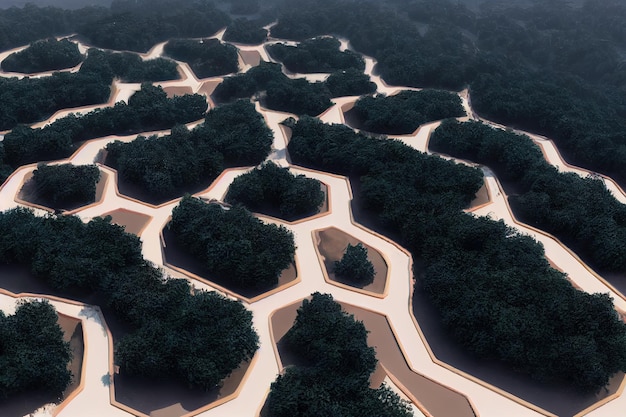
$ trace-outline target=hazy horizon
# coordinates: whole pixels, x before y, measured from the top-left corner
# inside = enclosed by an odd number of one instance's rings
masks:
[[[0,9],[6,9],[14,6],[21,7],[28,3],[30,3],[39,6],[55,6],[68,9],[75,9],[87,6],[99,5],[109,7],[113,0],[0,0]]]

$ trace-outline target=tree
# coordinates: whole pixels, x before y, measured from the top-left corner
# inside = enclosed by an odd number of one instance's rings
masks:
[[[372,264],[368,257],[368,250],[360,242],[355,245],[348,244],[348,245],[340,261],[335,261],[334,267],[335,273],[338,277],[342,278],[354,283],[362,285],[367,285],[373,282],[374,277],[376,273]]]

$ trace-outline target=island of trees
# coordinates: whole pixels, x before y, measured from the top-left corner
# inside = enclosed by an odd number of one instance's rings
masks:
[[[181,125],[174,127],[169,136],[145,138],[141,136],[129,143],[114,141],[106,146],[107,153],[106,164],[118,170],[121,180],[138,187],[146,192],[144,198],[151,202],[161,202],[177,197],[202,185],[207,186],[220,174],[225,167],[253,165],[261,163],[269,154],[273,138],[272,132],[250,102],[240,100],[211,110],[206,116],[204,123],[190,130]]]
[[[69,343],[64,341],[62,331],[57,321],[58,317],[53,306],[46,301],[32,301],[19,303],[14,314],[7,316],[0,309],[0,401],[22,393],[43,392],[50,395],[56,400],[60,399],[63,392],[71,382],[72,375],[68,368],[72,355]]]
[[[258,347],[258,338],[252,326],[252,315],[241,303],[232,301],[214,292],[192,290],[187,280],[166,278],[161,271],[143,259],[141,252],[141,243],[138,237],[124,232],[123,227],[111,224],[110,219],[97,217],[86,223],[76,216],[35,216],[31,210],[17,208],[0,213],[0,263],[28,265],[33,275],[63,296],[80,299],[92,295],[96,297],[98,303],[125,325],[126,331],[115,336],[115,360],[123,374],[145,376],[155,379],[175,379],[188,386],[212,389],[244,361],[251,358]],[[46,369],[50,369],[49,357],[46,352]],[[18,367],[21,372],[28,372],[27,368]]]
[[[128,52],[117,52],[105,51],[90,47],[87,58],[81,66],[81,70],[93,72],[101,74],[108,79],[113,78],[119,78],[122,82],[135,83],[152,82],[172,80],[179,78],[178,67],[174,61],[163,58],[157,58],[143,61],[137,54]]]
[[[298,311],[296,319],[293,325],[284,337],[284,349],[298,358],[298,365],[288,366],[280,376],[272,383],[267,402],[269,415],[279,417],[301,416],[308,417],[339,415],[349,417],[409,417],[413,415],[407,403],[399,398],[390,388],[384,385],[376,389],[370,387],[370,375],[374,372],[377,362],[374,348],[367,346],[367,331],[363,324],[344,312],[339,304],[334,301],[331,295],[315,292],[310,300],[305,299]]]
[[[406,134],[414,132],[421,125],[431,121],[448,118],[464,116],[465,112],[461,104],[461,99],[457,94],[436,90],[426,90],[416,91],[406,90],[391,96],[366,96],[357,100],[352,111],[360,128],[369,132],[391,134]]]
[[[238,57],[237,48],[229,44],[223,43],[212,37],[211,39],[194,40],[188,39],[174,39],[167,42],[164,47],[164,52],[170,57],[179,61],[187,62],[198,78],[204,78],[234,73],[238,71]]]
[[[542,246],[530,237],[520,234],[500,221],[474,217],[461,211],[469,202],[482,183],[480,171],[423,154],[396,141],[368,138],[340,125],[327,125],[311,118],[302,118],[292,127],[293,134],[288,146],[292,160],[298,164],[350,176],[359,186],[359,208],[367,214],[372,226],[400,241],[420,262],[416,284],[425,290],[441,315],[442,322],[461,345],[479,357],[495,358],[541,381],[568,385],[584,391],[595,391],[606,385],[613,374],[626,370],[626,327],[613,307],[612,299],[607,294],[589,294],[575,289],[561,272],[552,269],[545,258]]]
[[[223,37],[225,41],[254,45],[259,44],[266,40],[268,31],[265,29],[257,22],[243,18],[239,18],[232,21],[227,27]]]
[[[59,70],[76,66],[83,60],[83,56],[79,52],[77,44],[66,39],[58,40],[52,38],[33,42],[25,50],[11,54],[2,61],[1,66],[3,71],[10,72],[19,72],[27,74],[48,71]]]
[[[359,285],[367,285],[373,282],[376,273],[373,265],[368,258],[368,250],[360,242],[355,245],[348,244],[348,245],[342,257],[339,261],[335,261],[334,266],[334,272],[338,277]]]
[[[169,226],[175,237],[178,244],[200,261],[208,272],[219,280],[227,282],[230,288],[237,290],[245,289],[266,290],[276,286],[281,272],[294,262],[295,248],[293,234],[283,226],[263,223],[243,207],[237,206],[227,209],[218,204],[207,204],[198,199],[186,195],[172,213],[172,219]]]
[[[253,170],[234,179],[229,188],[224,200],[232,205],[241,204],[252,211],[279,217],[288,220],[293,220],[312,215],[318,212],[326,197],[322,190],[320,181],[301,175],[294,175],[290,173],[288,168],[283,168],[270,161]]]
[[[34,170],[32,180],[34,186],[33,191],[37,198],[37,202],[45,206],[56,210],[71,207],[76,207],[94,202],[96,194],[96,185],[100,178],[100,170],[94,165],[75,165],[69,164],[53,165],[39,164],[36,170]]]
[[[355,69],[362,72],[366,66],[362,56],[349,50],[343,51],[339,51],[340,41],[335,38],[326,36],[306,40],[300,43],[296,46],[292,46],[281,43],[269,44],[266,48],[270,55],[275,59],[282,62],[286,69],[295,73],[317,73],[334,72],[340,70]]]

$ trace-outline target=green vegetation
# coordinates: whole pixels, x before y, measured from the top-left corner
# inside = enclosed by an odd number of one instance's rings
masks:
[[[370,80],[370,77],[361,71],[351,68],[352,69],[343,70],[335,72],[329,75],[325,82],[326,86],[330,92],[332,97],[352,96],[356,96],[374,93],[377,88],[376,84]]]
[[[35,186],[34,189],[38,201],[44,205],[54,209],[58,209],[88,204],[95,201],[96,191],[96,187],[101,175],[99,169],[94,165],[82,165],[76,166],[71,164],[51,165],[39,164],[37,168],[33,173],[32,180]]]
[[[582,178],[572,173],[562,173],[546,162],[541,151],[528,137],[494,129],[477,122],[459,123],[450,121],[441,125],[433,134],[430,143],[432,149],[491,166],[498,176],[506,181],[505,186],[514,185],[515,192],[510,195],[509,200],[516,214],[521,220],[555,235],[593,265],[602,271],[626,273],[626,206],[618,202],[605,187],[601,180],[590,177]]]
[[[334,271],[337,276],[351,282],[361,285],[367,285],[373,282],[376,273],[372,264],[368,258],[368,250],[360,242],[355,245],[348,244],[348,245],[340,261],[335,261],[334,266]]]
[[[539,243],[500,222],[474,217],[461,211],[469,202],[483,181],[477,170],[429,156],[391,140],[373,139],[355,133],[345,126],[325,125],[313,119],[302,118],[293,127],[293,135],[288,147],[292,160],[296,163],[345,175],[360,183],[359,208],[375,219],[374,225],[403,244],[423,266],[416,272],[418,280],[440,312],[443,322],[460,344],[478,356],[498,359],[514,369],[546,382],[568,385],[580,390],[595,391],[606,385],[613,374],[626,368],[626,325],[620,319],[608,295],[584,293],[572,287],[565,275],[551,268]]]
[[[227,15],[216,8],[211,2],[204,0],[122,0],[113,3],[110,10],[78,26],[78,32],[87,38],[92,45],[102,48],[143,52],[147,51],[156,44],[172,38],[196,38],[210,36],[228,24],[230,20]]]
[[[277,226],[273,224],[265,224],[242,207],[237,206],[226,210],[218,204],[206,204],[198,199],[186,195],[172,213],[172,219],[169,226],[179,244],[192,255],[201,261],[208,272],[223,280],[227,280],[232,287],[238,289],[254,289],[267,290],[277,285],[280,274],[294,261],[295,245],[292,233],[283,226]]]
[[[168,41],[164,47],[164,52],[170,57],[179,61],[187,62],[198,78],[206,78],[238,72],[238,57],[237,48],[229,44],[223,43],[213,37],[211,39],[194,40],[186,39],[176,39]]]
[[[274,215],[289,220],[293,220],[309,216],[318,212],[325,199],[325,195],[321,188],[320,181],[301,175],[296,176],[290,173],[288,168],[283,168],[271,162],[267,162],[260,167],[237,177],[231,184],[224,200],[231,204],[241,204],[250,210],[270,215]]]
[[[258,338],[252,327],[252,314],[240,303],[231,301],[216,293],[193,290],[186,280],[166,278],[160,271],[142,258],[141,243],[138,237],[124,232],[123,227],[110,224],[110,218],[95,218],[86,224],[77,216],[57,216],[37,217],[29,210],[17,208],[0,213],[0,259],[1,263],[29,265],[34,276],[67,296],[80,298],[95,293],[100,303],[125,324],[129,331],[116,342],[116,361],[122,374],[146,376],[155,379],[179,380],[183,384],[208,390],[214,387],[243,361],[251,358],[258,347]],[[46,348],[46,366],[40,366],[42,371],[49,371],[49,347],[43,344]],[[18,366],[19,373],[26,373],[30,368]],[[27,337],[24,341],[35,346]],[[40,333],[33,340],[40,340]],[[14,339],[2,337],[2,341]]]
[[[63,69],[73,67],[79,64],[83,58],[78,49],[78,45],[66,39],[59,41],[53,38],[49,39],[41,40],[31,43],[28,48],[10,55],[2,61],[1,65],[3,71],[10,72],[33,73]]]
[[[213,109],[206,115],[204,123],[190,131],[184,126],[176,126],[168,136],[146,138],[141,136],[129,143],[117,141],[110,143],[106,148],[108,152],[106,163],[117,170],[122,180],[140,187],[149,193],[148,199],[160,202],[180,196],[194,187],[215,179],[226,166],[242,166],[260,163],[268,156],[272,142],[272,133],[251,103],[242,100]]]
[[[112,107],[101,108],[79,116],[71,114],[44,127],[35,129],[25,126],[18,126],[5,136],[2,142],[3,162],[14,169],[24,164],[45,160],[59,159],[69,156],[74,150],[77,143],[81,141],[113,134],[127,134],[150,130],[165,129],[181,123],[187,123],[202,118],[208,106],[204,97],[198,94],[173,97],[169,99],[161,87],[156,87],[149,84],[143,84],[141,90],[137,92],[129,99],[129,103],[119,102]]]
[[[72,374],[67,368],[72,356],[69,344],[63,340],[63,333],[57,322],[58,318],[54,307],[46,301],[33,301],[31,302],[21,302],[17,307],[14,315],[6,316],[0,309],[0,399],[7,399],[17,394],[42,390],[60,399],[63,392],[71,382]]]
[[[295,322],[284,338],[286,349],[303,361],[302,365],[290,366],[272,383],[267,402],[269,415],[277,417],[299,416],[304,417],[328,416],[365,417],[409,417],[413,415],[407,403],[399,398],[391,389],[384,385],[377,389],[370,388],[369,377],[374,372],[377,362],[374,349],[367,345],[367,331],[362,322],[356,321],[353,316],[344,312],[339,304],[334,301],[331,295],[314,293],[310,301],[305,299],[298,311]]]
[[[343,51],[339,51],[340,41],[331,37],[319,37],[306,40],[296,46],[292,46],[281,43],[269,44],[266,48],[270,55],[275,59],[282,62],[289,71],[296,73],[316,73],[333,72],[341,70],[354,69],[362,71],[365,69],[365,63],[363,59],[360,55],[349,50]]]
[[[321,113],[331,106],[330,93],[323,82],[309,83],[305,78],[291,79],[283,74],[280,65],[272,63],[261,62],[259,66],[254,67],[245,73],[226,78],[216,88],[213,95],[219,102],[226,102],[238,98],[250,97],[255,94],[261,92],[262,103],[268,108],[300,115],[306,114],[314,116]]]
[[[232,21],[227,27],[223,36],[223,40],[231,42],[254,45],[263,43],[267,37],[268,32],[257,22],[243,18],[239,18]]]
[[[100,73],[109,78],[118,78],[123,82],[135,83],[153,81],[151,82],[173,80],[179,78],[177,64],[172,60],[161,58],[157,58],[145,61],[140,58],[137,54],[126,52],[116,53],[92,48],[88,51],[88,55],[81,68],[82,71],[90,71]]]
[[[359,122],[359,127],[370,132],[392,134],[405,134],[414,132],[420,125],[436,120],[453,117],[458,117],[466,115],[459,96],[445,91],[429,90],[414,91],[406,90],[391,96],[362,97],[356,102],[353,110]]]

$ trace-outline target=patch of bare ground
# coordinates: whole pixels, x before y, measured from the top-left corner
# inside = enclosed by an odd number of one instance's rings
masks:
[[[153,217],[144,214],[121,208],[102,214],[101,217],[110,216],[112,218],[111,222],[124,227],[126,232],[139,236]]]
[[[385,290],[388,273],[388,265],[381,253],[367,244],[333,226],[325,229],[314,231],[315,243],[329,280],[377,294],[383,294]],[[340,261],[348,245],[348,244],[355,245],[360,243],[368,250],[368,259],[374,267],[375,273],[374,279],[372,283],[365,285],[359,285],[349,280],[345,280],[335,275],[334,268],[335,261]]]
[[[259,65],[261,60],[261,56],[259,52],[255,50],[246,51],[242,50],[239,50],[239,54],[243,60],[244,64],[249,65],[253,67]]]
[[[164,92],[166,93],[168,98],[171,98],[175,96],[182,96],[188,94],[193,94],[193,91],[191,87],[185,86],[168,86],[163,88]]]

